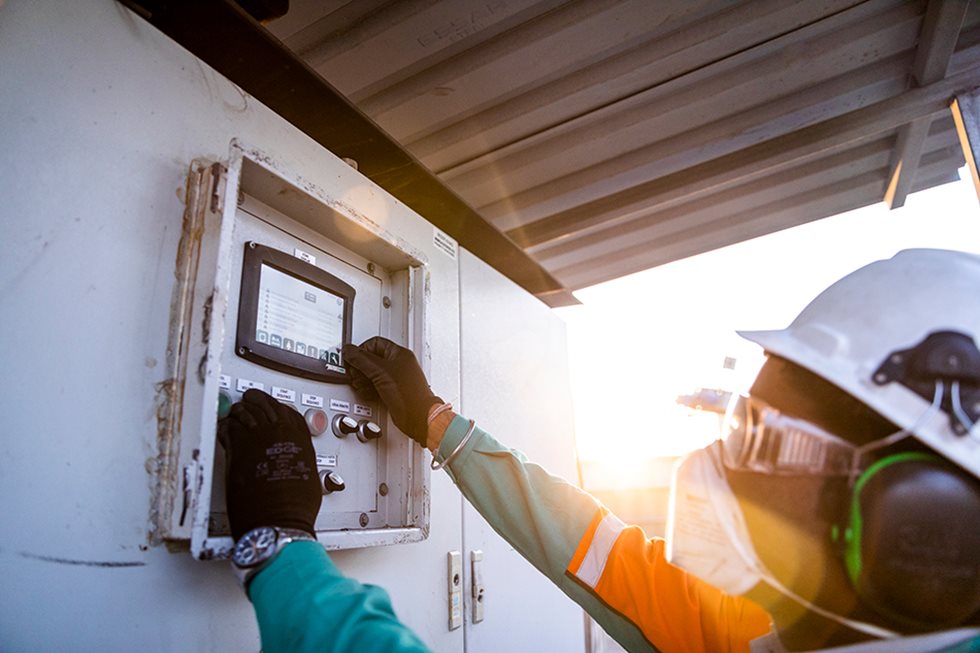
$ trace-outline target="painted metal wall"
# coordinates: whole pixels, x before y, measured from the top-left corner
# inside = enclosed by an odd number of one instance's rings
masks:
[[[0,5],[0,219],[1,413],[0,442],[0,649],[7,651],[104,650],[182,651],[259,650],[252,610],[225,563],[204,563],[148,544],[148,516],[156,455],[158,386],[166,381],[167,333],[187,170],[193,158],[226,159],[232,137],[276,154],[287,167],[322,187],[344,188],[343,202],[381,222],[428,256],[432,274],[431,373],[434,389],[445,396],[459,395],[457,261],[434,249],[432,227],[268,110],[113,1],[72,2],[13,0]],[[463,651],[463,630],[446,631],[446,551],[462,548],[460,497],[445,475],[433,475],[431,535],[420,544],[336,553],[335,559],[351,576],[389,588],[398,614],[438,651]]]

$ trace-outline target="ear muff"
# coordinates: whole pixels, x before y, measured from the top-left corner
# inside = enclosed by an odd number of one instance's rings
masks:
[[[843,540],[845,566],[855,589],[863,602],[883,615],[913,627],[935,627],[960,624],[980,609],[980,483],[938,456],[917,452],[906,452],[883,458],[870,467],[858,478],[851,495],[849,521]]]

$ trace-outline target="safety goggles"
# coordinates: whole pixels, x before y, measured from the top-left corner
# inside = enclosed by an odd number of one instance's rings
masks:
[[[761,401],[748,396],[735,396],[730,402],[724,419],[721,439],[724,465],[730,469],[759,472],[776,475],[846,476],[852,474],[860,464],[864,448],[859,448],[807,421],[785,415]]]

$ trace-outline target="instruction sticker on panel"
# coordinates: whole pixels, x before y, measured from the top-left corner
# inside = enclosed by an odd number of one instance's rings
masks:
[[[437,228],[434,228],[434,234],[433,243],[437,249],[448,255],[451,259],[456,260],[457,258],[458,245],[457,241],[447,234]]]

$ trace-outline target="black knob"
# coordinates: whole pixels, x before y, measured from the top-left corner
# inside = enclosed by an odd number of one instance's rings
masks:
[[[358,424],[356,420],[351,417],[346,415],[338,414],[333,418],[331,426],[335,436],[339,438],[344,438],[353,433],[357,432],[358,428]]]
[[[381,437],[382,433],[381,427],[372,421],[364,420],[358,425],[357,434],[358,439],[362,442],[367,442]]]
[[[330,493],[343,491],[346,487],[343,479],[337,472],[328,470],[321,470],[320,475],[321,483],[323,488],[323,492],[325,495]]]

